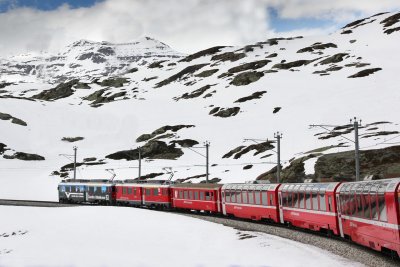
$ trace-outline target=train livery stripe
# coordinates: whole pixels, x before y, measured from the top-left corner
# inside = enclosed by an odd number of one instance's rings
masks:
[[[333,212],[321,211],[312,210],[304,209],[293,208],[283,207],[283,210],[286,211],[293,211],[307,213],[311,213],[320,215],[337,216],[337,213]]]
[[[372,225],[386,228],[396,230],[400,230],[400,225],[384,222],[378,221],[374,221],[361,218],[347,216],[345,215],[341,215],[341,218],[351,221],[354,221]]]
[[[227,203],[224,205],[229,206],[238,206],[258,208],[271,209],[277,210],[276,209],[278,208],[275,206],[269,206],[259,205],[245,204],[231,203]]]

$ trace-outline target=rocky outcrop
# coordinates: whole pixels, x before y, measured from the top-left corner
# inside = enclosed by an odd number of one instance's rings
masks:
[[[161,127],[149,134],[143,134],[139,136],[136,140],[136,142],[142,142],[147,141],[156,137],[164,134],[169,131],[174,132],[176,132],[182,129],[187,128],[191,128],[196,126],[192,125],[177,125],[171,126],[167,125],[162,127]]]
[[[64,137],[60,140],[67,142],[75,142],[80,141],[84,139],[84,137]]]
[[[210,89],[212,85],[206,85],[190,93],[185,93],[179,97],[172,98],[176,101],[180,100],[181,99],[190,99],[195,98],[200,96],[209,89]]]
[[[47,90],[45,90],[40,93],[36,95],[32,96],[32,98],[42,100],[48,101],[52,101],[68,97],[74,94],[74,90],[71,88],[75,85],[80,81],[76,79],[68,82],[59,84],[59,85],[54,88]]]
[[[209,69],[211,70],[206,70],[201,72],[201,73],[194,75],[196,77],[205,78],[210,76],[219,71],[219,69]]]
[[[22,152],[17,152],[12,155],[4,155],[3,157],[6,159],[16,159],[26,161],[41,161],[46,159],[42,156],[35,154],[26,153]]]
[[[192,74],[203,67],[209,65],[207,64],[197,64],[199,65],[194,65],[186,67],[186,68],[174,75],[156,84],[155,88],[159,88],[166,85],[179,79],[182,79],[185,75]]]
[[[257,144],[253,144],[248,146],[240,146],[230,151],[224,155],[223,154],[223,158],[228,158],[233,157],[234,159],[238,159],[243,155],[248,153],[251,151],[255,150],[255,152],[252,156],[257,156],[257,155],[265,152],[274,148],[271,141],[266,141]]]
[[[0,111],[0,120],[10,120],[11,122],[11,123],[23,126],[27,126],[27,123],[24,121],[15,117],[11,116],[12,115],[5,113],[1,113]]]
[[[219,117],[225,118],[235,116],[239,113],[240,109],[240,107],[224,108],[216,107],[211,110],[209,114],[214,116]]]
[[[123,87],[126,82],[127,84],[129,80],[126,78],[117,77],[113,78],[109,78],[104,80],[100,82],[97,82],[98,84],[104,87],[114,87],[116,88]]]
[[[256,92],[249,96],[244,97],[237,99],[239,100],[234,101],[234,103],[241,103],[256,99],[260,99],[266,92],[267,94],[267,91],[258,91],[260,92]]]
[[[354,74],[348,77],[348,78],[352,78],[365,77],[370,75],[378,71],[382,70],[382,68],[372,68],[370,69],[366,69],[356,73],[357,74]]]
[[[299,60],[291,62],[283,63],[279,63],[274,65],[272,68],[285,69],[290,69],[295,67],[299,67],[302,66],[307,65],[313,62],[318,59],[313,59],[315,60]]]
[[[241,59],[247,56],[246,55],[245,53],[237,53],[231,52],[227,52],[225,53],[219,54],[212,57],[211,60],[214,61],[220,61],[224,62],[225,61],[229,61],[233,62]]]
[[[188,56],[180,60],[180,62],[189,62],[193,60],[201,57],[215,54],[219,52],[221,52],[219,51],[227,46],[215,46],[217,47],[212,47],[195,53]]]
[[[337,45],[332,43],[324,43],[326,44],[320,43],[316,43],[308,47],[303,48],[297,51],[297,53],[312,52],[316,51],[317,50],[321,50],[329,48],[337,48]]]
[[[321,65],[336,63],[343,61],[343,58],[349,55],[346,53],[340,53],[336,54],[325,59],[320,61],[319,64],[323,64]]]
[[[247,71],[249,72],[245,72],[237,74],[234,78],[230,83],[231,85],[240,86],[248,85],[249,84],[257,81],[262,77],[264,76],[264,73],[255,71]]]

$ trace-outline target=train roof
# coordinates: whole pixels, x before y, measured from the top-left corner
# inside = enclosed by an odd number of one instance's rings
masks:
[[[177,188],[185,188],[206,189],[218,189],[222,187],[223,186],[222,184],[206,183],[178,183],[180,184],[175,184],[170,187]]]
[[[273,190],[277,189],[280,184],[262,183],[255,183],[257,184],[249,183],[229,183],[231,184],[226,184],[221,188],[224,190],[234,190],[238,189],[242,190],[244,189],[257,190]]]
[[[338,188],[338,192],[342,193],[345,192],[351,192],[349,191],[356,192],[361,193],[361,192],[365,193],[372,192],[394,192],[399,186],[400,182],[400,178],[392,178],[390,179],[385,179],[366,181],[350,182],[342,183],[340,187]]]
[[[284,191],[295,192],[299,191],[304,192],[304,191],[325,192],[325,191],[329,192],[333,192],[337,188],[340,183],[338,182],[331,182],[327,183],[298,183],[282,184],[280,190]]]

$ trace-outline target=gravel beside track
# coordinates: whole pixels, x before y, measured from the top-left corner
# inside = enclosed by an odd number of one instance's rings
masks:
[[[299,229],[292,229],[282,226],[270,224],[221,217],[217,217],[186,213],[181,215],[183,215],[221,224],[241,230],[246,231],[252,231],[261,232],[289,239],[298,242],[315,246],[322,249],[351,260],[359,262],[367,266],[375,267],[379,266],[380,267],[400,267],[400,259],[392,260],[390,257],[361,246],[336,238],[329,238],[320,234],[303,231]]]
[[[67,204],[55,202],[44,201],[40,201],[20,200],[12,200],[0,199],[0,205],[7,206],[22,206],[41,207],[65,207],[76,206],[78,205],[71,204]]]

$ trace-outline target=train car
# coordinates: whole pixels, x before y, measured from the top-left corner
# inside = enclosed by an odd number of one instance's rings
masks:
[[[338,204],[338,214],[340,235],[344,238],[351,240],[356,243],[369,247],[375,250],[384,252],[400,256],[400,186],[400,177],[393,179],[389,179],[370,181],[343,183],[338,189],[336,196]]]
[[[116,197],[116,204],[118,205],[137,206],[141,206],[142,204],[142,184],[132,183],[119,183],[115,185]]]
[[[164,208],[169,209],[171,208],[171,183],[168,181],[152,181],[152,182],[140,184],[141,190],[142,206],[147,206],[145,207],[164,209]]]
[[[172,207],[178,209],[184,209],[191,210],[208,212],[213,213],[217,213],[221,212],[221,189],[222,185],[216,184],[207,184],[201,183],[199,184],[184,183],[180,184],[175,184],[171,186],[172,200]]]
[[[326,232],[328,234],[332,234],[339,235],[339,231],[335,195],[337,189],[340,183],[303,183],[301,184],[285,184],[280,187],[278,191],[279,201],[279,206],[280,222],[298,227],[316,231]]]
[[[106,205],[113,205],[115,198],[115,188],[113,183],[111,183],[107,180],[68,180],[60,183],[58,187],[59,195],[59,201],[69,203],[94,203]]]
[[[279,222],[279,211],[277,203],[278,199],[278,189],[281,184],[225,184],[222,188],[222,206],[223,214],[229,216],[234,216],[240,218],[245,218],[255,220],[267,220],[275,222]]]

